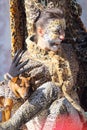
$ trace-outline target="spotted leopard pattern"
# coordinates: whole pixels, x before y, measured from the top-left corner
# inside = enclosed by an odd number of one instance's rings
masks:
[[[58,7],[64,11],[67,27],[67,30],[71,30],[72,31],[74,27],[72,27],[76,25],[74,24],[73,23],[75,19],[73,19],[75,14],[76,18],[77,17],[81,15],[81,8],[77,3],[75,0],[46,0],[42,1],[44,0],[17,0],[13,1],[15,0],[10,0],[10,18],[11,34],[12,50],[12,54],[13,56],[15,52],[20,48],[24,48],[25,44],[25,39],[27,35],[26,32],[26,25],[27,27],[28,36],[32,35],[34,33],[33,28],[33,22],[38,14],[38,10],[42,10],[43,9],[47,6],[49,7],[47,8]],[[73,35],[74,38],[75,36],[75,31],[71,33],[69,32],[71,31],[66,31],[67,37],[69,33],[69,35]],[[72,11],[71,9],[72,7]],[[68,17],[67,15],[68,13]]]
[[[27,28],[28,36],[31,36],[34,32],[33,25],[36,18],[39,14],[39,10],[43,10],[44,8],[44,6],[39,3],[38,4],[38,0],[25,0],[25,7],[26,15],[26,19],[27,23],[25,24],[27,24]]]
[[[21,48],[23,48],[23,44],[25,39],[25,19],[24,4],[24,0],[17,0],[13,1],[15,0],[10,0],[10,19],[11,33],[11,43],[12,57],[16,51]]]
[[[45,0],[46,1],[44,5],[50,7],[58,7],[63,10],[65,16],[66,24],[66,40],[68,44],[75,43],[72,45],[77,45],[77,48],[74,46],[76,50],[78,57],[77,59],[83,60],[87,59],[87,52],[86,50],[84,55],[84,51],[81,45],[81,49],[78,48],[78,43],[74,40],[82,38],[83,36],[82,32],[85,32],[85,30],[82,22],[79,16],[80,16],[82,12],[82,8],[81,7],[76,1],[77,0],[47,0],[47,1]],[[10,0],[10,13],[11,29],[12,49],[12,54],[13,56],[16,51],[16,50],[20,48],[24,48],[24,41],[26,36],[26,32],[25,30],[27,25],[28,35],[31,35],[33,31],[33,27],[32,26],[33,24],[31,19],[28,19],[28,16],[30,16],[29,11],[30,11],[29,6],[30,1],[35,3],[39,5],[40,7],[40,3],[44,0],[34,0],[35,1],[29,0]],[[82,71],[79,71],[78,84],[82,87],[87,80],[87,70],[85,69],[85,73],[84,70],[80,69]],[[36,5],[34,3],[31,7],[33,6],[32,10],[32,14],[34,14],[37,9],[38,11],[38,5],[37,7],[33,7]],[[80,64],[81,68],[86,68],[87,68],[85,63],[83,66],[81,65]],[[48,3],[50,3],[49,6],[48,5]],[[72,61],[71,64],[73,65]],[[83,43],[80,44],[83,45]],[[25,10],[24,8],[25,5]],[[25,16],[26,13],[26,18]],[[27,23],[25,22],[28,21]],[[79,33],[80,31],[80,35]],[[81,79],[82,77],[82,81]],[[83,39],[84,41],[84,38]]]
[[[81,12],[81,8],[79,4],[74,0],[54,0],[56,1],[52,0],[43,0],[48,2],[44,2],[44,3],[48,3],[44,6],[46,7],[47,4],[47,7],[47,8],[58,7],[63,10],[63,11],[65,15],[65,19],[66,17],[67,22],[69,25],[70,27],[69,16],[71,18],[71,22],[73,20],[72,17],[73,15],[78,16],[80,16],[82,11]],[[37,2],[39,1],[40,3],[41,1],[43,5],[43,2],[41,0],[31,0],[31,4],[34,4],[33,5],[33,10],[32,8],[33,14],[35,18],[36,12],[34,15],[35,10],[35,6],[37,8],[39,9],[41,5],[41,7],[43,6],[39,3]],[[26,14],[28,17],[30,12],[31,14],[29,7],[29,6],[31,7],[32,5],[31,6],[30,5],[30,4],[29,0],[25,0],[25,9],[27,10]],[[71,9],[72,7],[72,11]],[[37,4],[37,7],[36,6]]]
[[[22,17],[23,17],[21,20],[21,15],[23,14],[22,8],[24,4],[25,5],[26,19],[27,23],[26,23],[28,34],[29,37],[33,32],[34,34],[33,27],[33,22],[38,14],[38,10],[40,9],[41,10],[45,8],[45,6],[39,3],[38,4],[38,0],[24,0],[26,1],[22,0],[21,1],[19,0],[14,0],[16,1],[11,0],[10,3],[10,10],[11,14],[10,12],[11,18],[11,25],[12,39],[15,39],[12,42],[12,44],[13,54],[18,48],[23,47],[23,46],[22,42],[23,44],[24,35],[19,35],[22,33],[23,29],[22,27],[20,31],[20,27],[23,21],[22,20],[25,20],[24,14]],[[80,8],[76,2],[74,1],[76,0],[70,0],[72,1],[66,0],[68,1],[64,0],[58,0],[52,1],[54,0],[48,0],[47,3],[48,8],[55,7],[53,6],[57,7],[62,8],[63,12],[64,10],[67,26],[67,28],[70,28],[72,26],[71,23],[73,22],[73,18],[72,18],[69,16],[75,15],[78,17],[79,16],[81,12],[80,13]],[[70,13],[71,6],[73,7],[71,8],[75,7],[74,12]],[[78,75],[76,74],[77,70],[75,70],[79,67],[73,67],[75,71],[72,72],[75,72],[74,75]],[[74,66],[72,62],[73,61],[70,61],[72,65],[73,66]],[[65,34],[67,35],[66,38],[68,36],[68,32]],[[71,19],[72,21],[70,22],[69,20]],[[66,12],[69,10],[70,12]],[[68,17],[67,15],[68,13],[69,15]],[[71,34],[73,35],[73,31]],[[15,12],[14,10],[15,8]],[[74,24],[72,25],[74,26]],[[13,24],[14,23],[16,24]]]

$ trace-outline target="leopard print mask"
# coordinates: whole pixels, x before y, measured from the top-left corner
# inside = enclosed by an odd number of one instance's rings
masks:
[[[44,39],[49,42],[53,42],[52,41],[54,42],[58,40],[59,39],[59,35],[62,35],[63,34],[65,29],[66,29],[65,19],[55,19],[53,20],[49,20],[46,26],[45,30]]]

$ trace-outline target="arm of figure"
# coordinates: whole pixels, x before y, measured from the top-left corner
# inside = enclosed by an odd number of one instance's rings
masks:
[[[37,113],[40,112],[46,108],[56,99],[57,99],[57,97],[60,91],[59,90],[57,86],[56,86],[51,82],[47,82],[45,83],[38,88],[31,96],[15,113],[10,120],[4,123],[0,124],[0,127],[4,129],[5,130],[9,130],[10,128],[16,130],[20,128],[20,126],[28,121],[30,121],[33,117],[37,116]]]

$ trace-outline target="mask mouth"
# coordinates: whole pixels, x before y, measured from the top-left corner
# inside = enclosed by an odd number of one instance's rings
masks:
[[[60,39],[56,39],[58,40],[51,40],[47,41],[51,44],[51,46],[57,45],[61,45],[59,44],[63,41]]]

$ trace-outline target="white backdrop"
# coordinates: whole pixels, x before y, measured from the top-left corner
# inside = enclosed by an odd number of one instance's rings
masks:
[[[4,79],[3,78],[4,73],[6,73],[8,71],[10,63],[11,63],[11,58],[10,53],[11,55],[10,51],[11,49],[10,36],[10,32],[9,17],[9,0],[0,0],[0,80]],[[83,12],[81,17],[86,27],[87,27],[87,0],[77,0],[82,6]]]
[[[10,51],[11,49],[10,44],[11,46],[10,41],[10,32],[9,17],[9,0],[0,0],[0,80],[4,79],[3,78],[4,73],[6,73],[8,71],[10,63],[11,63],[11,58],[10,53],[11,55]]]
[[[87,0],[77,0],[78,4],[79,2],[82,8],[82,16],[81,17],[83,21],[86,28],[87,28]]]

